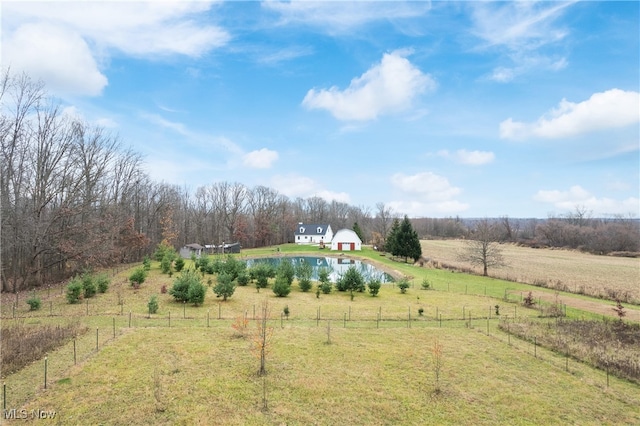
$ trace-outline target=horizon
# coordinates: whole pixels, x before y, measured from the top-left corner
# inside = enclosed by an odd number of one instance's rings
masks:
[[[271,187],[290,199],[317,197],[372,209],[380,202],[411,218],[483,218],[546,219],[585,210],[595,219],[640,216],[640,2],[225,2],[5,2],[1,3],[3,68],[41,80],[70,117],[103,127],[144,157],[144,170],[153,180],[191,189],[221,181]]]

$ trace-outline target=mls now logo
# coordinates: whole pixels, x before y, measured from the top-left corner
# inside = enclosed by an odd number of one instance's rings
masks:
[[[47,411],[38,409],[29,411],[25,409],[14,409],[4,409],[4,414],[3,412],[4,419],[8,420],[29,419],[27,418],[38,419],[53,419],[56,415],[56,411]]]

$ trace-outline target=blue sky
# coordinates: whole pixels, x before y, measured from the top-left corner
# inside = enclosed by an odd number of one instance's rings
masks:
[[[638,2],[299,2],[18,2],[2,1],[2,65],[44,81],[49,92],[59,98],[67,114],[107,128],[144,157],[144,167],[153,179],[191,188],[222,181],[268,186],[291,198],[316,196],[374,209],[379,201],[410,217],[541,217],[585,209],[595,216],[622,215],[640,217],[640,39]]]

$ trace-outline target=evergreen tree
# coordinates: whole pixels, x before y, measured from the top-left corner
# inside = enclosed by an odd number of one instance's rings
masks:
[[[397,241],[400,230],[400,223],[397,217],[394,221],[385,241],[384,250],[394,255],[395,255],[394,251],[396,250]]]
[[[390,236],[393,235],[393,242],[391,250],[389,250],[393,256],[404,257],[406,261],[409,257],[415,261],[419,259],[422,254],[421,246],[417,232],[413,228],[407,216],[405,215],[404,219],[398,226],[396,231],[394,233],[394,228],[397,226],[395,221],[391,231]]]
[[[365,240],[363,236],[363,232],[358,223],[356,222],[355,221],[352,229],[360,239],[364,244],[364,242]]]

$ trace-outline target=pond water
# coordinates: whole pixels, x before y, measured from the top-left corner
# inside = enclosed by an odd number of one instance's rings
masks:
[[[303,262],[307,262],[313,267],[313,280],[318,280],[318,271],[322,268],[327,268],[329,271],[329,275],[332,282],[336,282],[336,280],[346,272],[349,267],[355,267],[363,276],[367,281],[373,278],[377,278],[384,283],[394,281],[393,277],[385,272],[367,263],[354,259],[317,256],[296,256],[294,257],[264,258],[253,259],[247,260],[247,267],[250,267],[257,263],[268,263],[277,268],[281,261],[286,260],[296,263]]]

